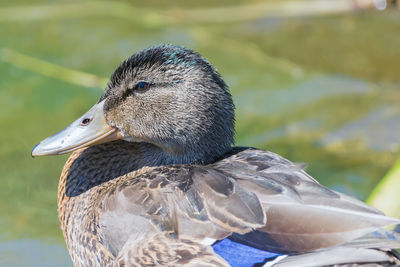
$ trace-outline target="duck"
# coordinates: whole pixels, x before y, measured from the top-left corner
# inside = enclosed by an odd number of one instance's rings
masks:
[[[31,151],[31,156],[56,155],[72,152],[62,171],[58,188],[58,211],[61,228],[74,266],[262,266],[317,266],[376,263],[396,266],[400,263],[398,254],[392,249],[400,247],[400,239],[398,234],[383,227],[399,224],[399,219],[390,217],[356,199],[323,186],[307,173],[302,165],[294,163],[275,153],[255,148],[234,146],[234,104],[227,85],[213,65],[198,53],[190,49],[174,45],[156,45],[138,52],[122,62],[114,72],[98,102],[86,113],[63,130],[37,144]],[[242,261],[257,255],[265,258],[252,263]]]

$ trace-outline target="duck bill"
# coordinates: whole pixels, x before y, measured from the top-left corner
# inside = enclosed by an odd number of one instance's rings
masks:
[[[108,142],[122,138],[117,129],[110,126],[106,123],[103,110],[104,101],[103,101],[93,106],[90,110],[63,130],[52,136],[47,138],[38,144],[33,148],[31,153],[32,157],[46,155],[56,155],[71,152],[84,147]]]

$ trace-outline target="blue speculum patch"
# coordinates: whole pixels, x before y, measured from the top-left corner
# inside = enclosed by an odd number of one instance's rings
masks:
[[[243,244],[236,242],[226,238],[216,243],[212,246],[215,252],[223,258],[233,267],[244,267],[257,265],[262,264],[268,260],[280,255],[278,254],[262,250]]]

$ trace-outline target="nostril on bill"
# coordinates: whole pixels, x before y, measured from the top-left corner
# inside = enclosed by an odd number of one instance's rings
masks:
[[[91,119],[92,118],[85,118],[81,121],[81,125],[84,126],[88,125],[90,123]]]

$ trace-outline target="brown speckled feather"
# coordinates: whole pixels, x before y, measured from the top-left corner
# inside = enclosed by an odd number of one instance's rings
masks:
[[[105,151],[102,146],[113,147],[111,155],[120,149],[118,145],[112,143],[87,149],[87,151],[73,154],[66,165],[60,185],[60,218],[67,243],[75,262],[85,262],[90,254],[93,266],[108,266],[112,263],[132,266],[145,264],[149,266],[168,266],[197,263],[201,266],[224,266],[225,262],[206,244],[201,242],[207,239],[221,239],[233,233],[243,234],[256,229],[268,233],[268,238],[263,241],[263,246],[276,251],[307,251],[345,243],[378,227],[396,222],[357,200],[347,197],[323,187],[296,165],[273,153],[249,148],[245,149],[237,148],[220,160],[212,164],[204,166],[192,165],[170,165],[158,167],[143,167],[102,183],[95,182],[85,190],[80,187],[87,186],[85,180],[95,181],[94,177],[85,176],[92,173],[90,166],[94,165],[101,169],[113,165],[116,171],[122,169],[113,163],[99,166],[92,155]],[[77,185],[74,180],[82,180],[82,175],[87,177]],[[74,190],[69,190],[67,184],[74,185]],[[90,161],[86,162],[84,156],[90,155]],[[103,154],[102,161],[108,154]],[[75,192],[83,192],[75,196]]]

